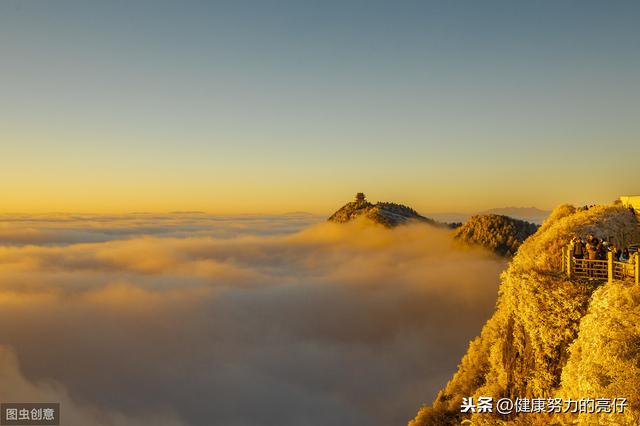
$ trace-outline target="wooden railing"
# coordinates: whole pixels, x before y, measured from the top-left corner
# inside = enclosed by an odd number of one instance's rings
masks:
[[[625,280],[628,279],[634,280],[636,284],[640,284],[640,254],[633,255],[633,260],[628,262],[623,262],[615,261],[611,252],[607,253],[607,260],[600,260],[578,259],[574,258],[570,247],[564,247],[562,251],[562,269],[570,279],[583,279],[601,281]]]

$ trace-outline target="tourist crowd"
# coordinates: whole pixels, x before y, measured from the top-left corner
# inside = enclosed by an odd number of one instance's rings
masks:
[[[603,239],[600,240],[592,235],[588,235],[585,241],[577,235],[571,240],[571,252],[573,257],[577,259],[600,260],[607,260],[609,251],[613,254],[613,260],[620,262],[631,262],[635,261],[634,256],[638,256],[638,250],[630,249],[626,247],[619,247]]]

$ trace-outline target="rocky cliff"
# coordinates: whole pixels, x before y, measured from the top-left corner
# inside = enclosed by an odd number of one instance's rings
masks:
[[[556,208],[537,232],[523,243],[503,274],[495,313],[484,326],[479,336],[472,341],[456,372],[431,405],[422,407],[409,425],[414,426],[458,424],[468,418],[476,425],[516,425],[586,424],[636,425],[640,423],[640,288],[631,282],[594,283],[569,280],[561,271],[561,250],[575,234],[583,236],[589,234],[624,244],[640,241],[637,219],[629,209],[619,206],[599,206],[584,210],[565,205]],[[494,401],[500,398],[627,398],[628,405],[624,414],[564,414],[546,413],[503,416],[496,413],[460,413],[462,397],[492,397]]]

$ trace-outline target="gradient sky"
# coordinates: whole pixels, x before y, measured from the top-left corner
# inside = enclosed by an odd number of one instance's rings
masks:
[[[423,212],[479,210],[510,205],[550,208],[562,202],[583,203],[607,202],[624,193],[640,193],[640,2],[632,1],[482,1],[324,1],[134,2],[3,1],[0,5],[0,212],[84,211],[97,212],[192,210],[265,213],[298,210],[325,213],[335,209],[359,191],[365,191],[371,199],[404,202]]]

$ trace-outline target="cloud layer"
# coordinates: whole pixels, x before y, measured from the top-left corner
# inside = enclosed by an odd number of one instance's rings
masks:
[[[0,249],[0,376],[0,401],[59,400],[70,424],[308,425],[387,425],[407,422],[422,402],[431,400],[453,372],[468,343],[493,310],[499,273],[505,264],[487,253],[452,249],[448,232],[419,224],[390,230],[361,223],[341,225],[323,223],[310,226],[300,216],[255,218],[244,225],[233,217],[209,229],[206,221],[174,214],[171,218],[120,218],[102,229],[127,229],[114,237],[88,230],[86,219],[68,217],[49,238],[42,239],[44,226],[51,233],[51,222],[12,226],[9,219],[0,236],[13,232]]]

